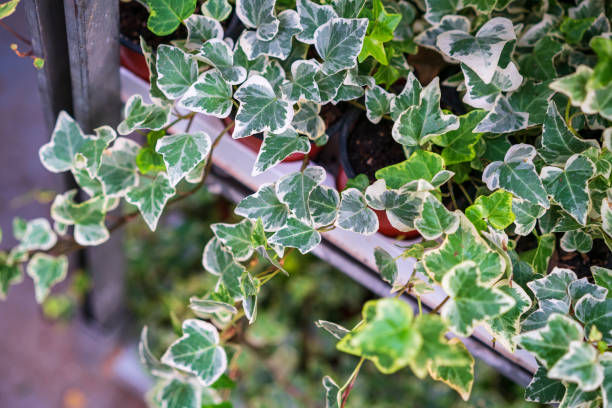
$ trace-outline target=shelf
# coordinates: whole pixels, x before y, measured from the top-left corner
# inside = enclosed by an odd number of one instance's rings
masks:
[[[374,257],[374,248],[378,246],[383,248],[396,258],[404,250],[396,245],[399,241],[377,234],[368,237],[338,229],[324,233],[322,243],[312,253],[333,265],[350,277],[379,296],[384,297],[391,296],[389,285],[381,280],[376,268]],[[249,149],[226,134],[215,150],[213,157],[213,171],[208,182],[209,188],[214,192],[222,194],[235,202],[250,194],[265,183],[274,182],[286,174],[300,170],[301,162],[282,163],[257,176],[252,176],[251,171],[257,155]],[[519,384],[525,387],[538,367],[535,359],[523,349],[512,353],[499,344],[493,346],[492,337],[484,327],[477,327],[471,337],[461,339],[472,354]],[[121,95],[124,102],[132,94],[141,94],[144,100],[150,102],[148,92],[149,84],[125,69],[121,67]],[[224,129],[224,124],[217,118],[196,114],[191,127],[193,131],[203,131],[214,137]],[[420,297],[425,310],[434,309],[446,296],[442,288],[435,286],[435,292]],[[406,279],[415,266],[415,258],[398,260],[398,265],[401,275]],[[404,295],[402,299],[408,302],[415,310],[417,301],[412,297]],[[324,184],[335,187],[335,180],[329,173]],[[170,131],[179,132],[185,128],[174,126]],[[403,246],[419,240],[401,241]]]

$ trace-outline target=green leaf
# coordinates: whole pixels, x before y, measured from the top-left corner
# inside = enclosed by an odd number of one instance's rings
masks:
[[[585,33],[593,24],[595,20],[595,17],[588,18],[578,19],[569,18],[565,19],[559,28],[564,35],[566,40],[570,44],[579,44],[582,40]]]
[[[517,112],[503,95],[499,95],[496,100],[492,109],[476,127],[475,132],[507,133],[512,132],[527,128],[529,121],[529,114],[525,112]]]
[[[595,283],[601,287],[608,289],[608,297],[612,297],[612,270],[605,268],[597,266],[591,266],[591,272],[594,279]]]
[[[514,112],[526,113],[528,116],[528,125],[531,126],[542,124],[545,118],[550,102],[549,102],[554,92],[548,87],[549,82],[543,82],[536,84],[532,81],[527,81],[520,88],[509,96],[508,101]]]
[[[531,263],[536,273],[540,274],[545,275],[548,269],[549,261],[554,251],[555,247],[555,241],[556,239],[554,234],[550,233],[541,235],[538,239],[538,246],[535,252]]]
[[[366,114],[368,119],[373,123],[379,123],[383,116],[391,111],[391,104],[394,98],[394,94],[386,92],[382,87],[375,86],[372,88],[367,88],[365,92],[365,105],[367,109]]]
[[[362,192],[354,188],[344,190],[341,194],[342,198],[339,209],[336,224],[340,228],[358,233],[364,235],[371,235],[377,232],[379,225],[378,219],[375,213],[367,206],[365,197]]]
[[[533,52],[530,54],[523,55],[519,61],[520,70],[524,77],[540,81],[544,81],[555,78],[557,75],[553,62],[556,55],[560,53],[562,49],[562,45],[550,36],[546,35],[536,42]]]
[[[363,62],[368,56],[371,56],[383,65],[388,65],[387,56],[385,52],[384,43],[393,40],[394,36],[394,32],[403,16],[398,13],[387,13],[381,0],[373,0],[372,5],[372,10],[365,9],[361,15],[368,18],[369,22],[362,49],[358,57],[359,62]]]
[[[202,45],[196,57],[217,69],[225,81],[232,85],[241,83],[247,78],[247,68],[238,64],[237,58],[238,52],[235,53],[225,41],[218,39],[211,39]]]
[[[457,349],[469,363],[461,365],[432,364],[428,367],[430,375],[434,380],[443,382],[453,389],[458,392],[461,397],[464,401],[468,400],[472,389],[474,378],[474,360],[470,353],[462,342],[458,338],[454,338],[449,341],[449,344]]]
[[[183,21],[189,17],[195,11],[196,5],[196,0],[146,0],[149,10],[149,17],[147,23],[148,29],[158,36],[164,36],[173,33]]]
[[[489,190],[493,191],[499,188],[502,188],[513,193],[516,196],[532,203],[540,205],[545,208],[550,207],[546,192],[533,164],[533,159],[536,155],[536,151],[533,146],[524,144],[515,144],[507,151],[503,161],[496,161],[488,165],[483,172],[482,177]]]
[[[13,285],[21,282],[23,278],[21,269],[19,265],[17,264],[10,263],[5,253],[0,252],[0,300],[5,300],[8,293],[8,289]]]
[[[538,149],[538,153],[545,161],[548,165],[565,165],[568,160],[572,155],[584,152],[588,148],[593,147],[598,148],[599,146],[597,142],[593,140],[584,140],[577,137],[571,132],[560,115],[554,102],[551,102],[548,108],[547,114],[543,124],[543,129],[541,143],[541,148]]]
[[[302,172],[298,172],[289,174],[279,179],[276,185],[276,194],[280,201],[288,206],[288,207],[298,220],[309,225],[311,224],[310,211],[308,205],[310,193],[325,180],[325,171],[322,167],[316,166],[307,168]]]
[[[330,5],[319,5],[310,0],[297,0],[297,10],[299,17],[302,30],[296,37],[299,41],[309,44],[314,44],[315,41],[314,36],[316,29],[326,23],[333,18],[339,17]]]
[[[223,247],[217,238],[213,238],[206,244],[203,254],[203,268],[212,274],[220,276],[220,279],[232,298],[237,299],[242,297],[242,291],[240,285],[240,279],[245,269],[242,265],[238,264],[231,253]]]
[[[576,303],[581,299],[588,294],[599,300],[602,300],[606,298],[608,294],[607,289],[606,289],[595,284],[590,283],[587,278],[582,278],[569,283],[568,291],[572,300],[572,305]]]
[[[464,0],[462,5],[465,7],[472,7],[478,12],[484,14],[489,14],[494,8],[496,6],[497,0]]]
[[[20,1],[21,0],[10,0],[0,4],[0,19],[3,19],[13,14],[16,8]]]
[[[567,289],[571,282],[575,281],[577,279],[575,273],[569,269],[555,267],[548,276],[526,283],[539,301],[551,299],[555,299],[560,300],[569,305],[570,297]]]
[[[298,14],[293,10],[285,10],[278,14],[278,28],[274,35],[268,38],[261,37],[262,26],[258,28],[257,32],[249,30],[243,32],[239,39],[240,45],[250,60],[254,59],[262,55],[277,58],[283,60],[287,59],[291,52],[292,46],[292,37],[301,32]]]
[[[375,210],[385,210],[388,219],[392,226],[401,231],[410,231],[415,229],[414,222],[421,214],[425,195],[425,191],[432,190],[433,186],[421,180],[412,182],[397,190],[387,188],[384,180],[379,180],[367,188],[365,192],[367,204]]]
[[[57,235],[54,233],[48,220],[44,218],[36,218],[28,222],[26,227],[19,239],[20,243],[20,249],[27,251],[41,250],[46,251],[52,248],[57,243]]]
[[[156,152],[152,147],[147,146],[140,149],[135,159],[136,160],[136,164],[140,172],[144,174],[155,172],[162,172],[166,171],[166,167],[162,156]]]
[[[286,223],[289,211],[286,205],[281,202],[276,195],[274,183],[267,183],[260,186],[257,192],[244,198],[238,205],[235,210],[235,214],[248,218],[253,221],[261,218],[265,231],[276,231],[282,228]]]
[[[384,179],[389,188],[398,189],[410,182],[421,179],[431,182],[435,176],[444,169],[444,161],[441,156],[435,153],[422,150],[417,150],[406,160],[397,164],[386,167],[376,171],[375,175],[377,179]]]
[[[449,212],[443,204],[430,193],[424,200],[423,207],[420,217],[415,220],[414,224],[416,228],[423,237],[428,240],[434,240],[444,234],[449,235],[454,233],[458,228],[460,219],[457,213]]]
[[[294,102],[301,101],[309,101],[320,102],[320,96],[318,86],[315,80],[315,76],[319,70],[319,65],[316,60],[310,59],[312,60],[299,60],[294,62],[291,66],[291,70],[292,80],[287,82],[282,85],[282,93],[286,100]]]
[[[600,362],[604,370],[604,378],[601,390],[603,397],[603,407],[609,407],[612,402],[612,353],[604,353],[600,358]]]
[[[563,250],[567,252],[571,252],[578,251],[582,253],[587,253],[592,249],[593,245],[593,240],[591,236],[582,230],[566,231],[560,241],[560,245]]]
[[[337,190],[323,185],[318,185],[310,194],[308,203],[311,219],[315,228],[321,228],[333,224],[337,216],[340,201],[340,197]]]
[[[466,89],[467,91],[463,98],[464,102],[476,108],[491,109],[493,106],[497,97],[503,92],[508,92],[513,91],[520,87],[523,79],[518,70],[515,64],[511,62],[505,68],[497,67],[490,83],[485,84],[473,70],[462,64],[462,69],[465,79]]]
[[[251,77],[239,87],[233,96],[241,103],[236,116],[236,122],[234,131],[232,136],[236,139],[248,136],[262,131],[281,132],[289,127],[293,118],[293,108],[290,102],[278,99],[270,83],[262,76],[256,75]]]
[[[252,1],[240,0],[236,2],[236,13],[244,25],[249,28],[257,28],[257,37],[263,40],[269,40],[275,36],[279,29],[279,21],[274,15],[274,9],[276,0],[260,0]]]
[[[97,196],[83,202],[77,203],[74,200],[77,190],[71,190],[67,192],[56,196],[51,207],[51,215],[55,221],[68,225],[75,225],[74,230],[74,236],[75,240],[78,244],[86,246],[91,245],[99,245],[105,242],[109,238],[110,234],[104,224],[106,209],[106,199],[102,196]]]
[[[480,139],[482,133],[474,133],[474,129],[479,122],[484,118],[487,113],[483,110],[474,110],[466,114],[458,117],[459,121],[459,127],[455,130],[447,132],[432,139],[433,143],[439,146],[443,147],[441,155],[446,165],[456,164],[473,160],[476,156],[475,146]]]
[[[201,408],[202,404],[201,400],[202,392],[201,387],[194,380],[183,380],[179,378],[169,378],[163,382],[156,395],[156,397],[160,402],[162,408]]]
[[[365,4],[365,0],[332,0],[332,4],[334,9],[339,17],[350,18],[355,18],[359,16]]]
[[[588,93],[584,103],[582,104],[581,108],[584,113],[591,114],[599,113],[604,118],[608,120],[612,120],[612,97],[609,96],[612,94],[612,83],[603,88],[594,90],[593,90]]]
[[[560,314],[551,314],[545,327],[521,334],[518,338],[519,345],[536,356],[536,358],[543,363],[545,367],[550,368],[569,351],[571,341],[582,341],[583,335],[582,327],[576,322],[570,318]]]
[[[206,16],[197,14],[193,14],[183,22],[187,29],[187,37],[185,45],[189,49],[199,49],[202,45],[202,44],[211,39],[223,39],[223,28],[219,22],[213,18]]]
[[[294,218],[290,217],[287,221],[286,225],[271,236],[268,241],[270,244],[279,245],[283,247],[293,247],[298,249],[303,254],[310,252],[321,242],[321,236],[318,231]]]
[[[175,189],[170,184],[168,177],[163,173],[159,173],[154,180],[137,187],[128,192],[125,197],[127,202],[137,206],[146,223],[152,231],[155,231],[159,218],[167,202],[175,193]]]
[[[87,140],[79,126],[64,110],[59,113],[52,135],[51,141],[40,148],[39,155],[41,162],[47,170],[56,173],[67,171],[74,167],[75,156],[79,153]]]
[[[337,345],[338,350],[351,354],[364,357],[372,361],[381,372],[387,374],[393,373],[411,363],[419,351],[423,341],[420,335],[413,325],[413,314],[411,308],[403,301],[392,298],[385,298],[366,302],[362,310],[362,314],[364,322],[359,328],[355,329],[345,336]]]
[[[154,104],[149,105],[144,103],[140,95],[133,95],[127,100],[124,110],[124,119],[117,128],[118,134],[125,135],[130,134],[136,129],[146,129],[157,130],[161,129],[167,125],[170,119],[170,106],[165,106],[161,107]]]
[[[161,362],[175,368],[194,374],[203,386],[208,386],[214,383],[223,373],[227,367],[227,359],[225,351],[219,344],[219,335],[217,329],[210,323],[195,319],[187,319],[182,323],[183,336],[172,343],[161,358]]]
[[[334,74],[345,69],[354,67],[357,61],[356,60],[361,50],[368,23],[367,19],[333,18],[326,23],[320,26],[314,33],[314,44],[317,52],[323,60],[321,67],[323,73],[327,75]]]
[[[117,138],[113,146],[105,150],[104,154],[102,155],[100,167],[98,171],[98,179],[101,181],[105,197],[118,197],[124,194],[130,189],[138,183],[138,176],[137,172],[136,159],[140,146],[135,142],[126,138]]]
[[[577,384],[571,383],[566,383],[566,392],[563,399],[559,405],[559,408],[571,408],[575,407],[596,408],[601,406],[600,396],[598,391],[587,392],[580,389]]]
[[[298,135],[293,128],[289,128],[281,133],[265,133],[263,142],[259,150],[256,161],[253,168],[252,175],[256,176],[275,166],[288,156],[297,152],[307,154],[310,150],[310,143],[307,138]]]
[[[395,260],[387,251],[380,247],[376,247],[374,252],[374,256],[377,268],[382,277],[383,280],[393,285],[397,278],[398,273],[398,269],[397,264]]]
[[[325,408],[340,408],[341,404],[341,395],[339,387],[330,376],[325,376],[322,381],[323,385],[325,389]]]
[[[172,368],[163,364],[154,356],[149,347],[148,342],[148,327],[144,326],[141,331],[140,340],[138,347],[141,362],[149,373],[157,377],[166,378],[172,377],[174,374]]]
[[[439,23],[445,15],[450,15],[455,14],[455,11],[461,8],[461,0],[425,0],[426,10],[425,18],[428,22],[432,24]]]
[[[348,179],[346,184],[345,189],[354,188],[362,192],[365,192],[368,187],[369,187],[370,183],[367,175],[363,174],[359,174],[354,177],[355,178]]]
[[[590,202],[587,187],[587,182],[594,174],[595,169],[593,163],[584,155],[577,154],[570,157],[565,165],[565,169],[549,166],[543,167],[540,176],[548,192],[556,203],[560,205],[562,209],[566,211],[578,222],[582,225],[586,225]]]
[[[211,141],[209,136],[203,132],[197,132],[193,133],[184,133],[164,136],[157,141],[155,149],[162,156],[167,169],[169,181],[171,186],[176,186],[180,180],[208,156],[211,148]]]
[[[299,110],[296,112],[291,124],[298,133],[306,135],[311,141],[317,141],[325,137],[326,126],[324,120],[319,115],[321,109],[321,105],[313,102],[298,102]]]
[[[575,314],[579,321],[580,321],[584,324],[585,332],[589,333],[593,325],[602,333],[604,342],[608,343],[612,343],[612,299],[598,299],[591,294],[587,294],[578,301],[575,306]]]
[[[474,36],[460,30],[453,30],[444,32],[439,35],[437,39],[437,46],[444,54],[463,63],[473,70],[483,81],[486,85],[491,82],[499,62],[503,49],[507,42],[517,39],[512,23],[509,19],[501,17],[496,17],[486,22]]]
[[[465,261],[454,267],[443,276],[442,287],[450,297],[449,301],[440,309],[441,316],[449,322],[450,329],[458,335],[467,337],[471,334],[476,323],[486,321],[510,310],[515,304],[514,299],[499,289],[486,287],[482,284],[480,271],[474,261]]]
[[[190,111],[197,112],[221,118],[225,118],[230,114],[232,107],[232,86],[226,82],[217,70],[209,70],[202,74],[197,80],[187,91],[179,103],[179,107],[185,108]]]
[[[205,318],[213,314],[221,312],[232,314],[236,314],[238,311],[232,304],[210,299],[199,299],[195,297],[191,297],[189,306],[196,316]]]
[[[250,220],[246,219],[237,224],[219,223],[211,225],[211,228],[219,241],[230,250],[234,257],[238,261],[246,261],[252,256],[254,249],[253,242],[251,238],[253,233],[253,224]]]
[[[590,84],[593,89],[597,89],[606,86],[612,82],[612,74],[609,73],[612,66],[612,40],[603,36],[592,38],[589,44],[590,46],[597,55],[598,59],[593,71],[593,75]]]
[[[170,99],[176,99],[182,96],[197,79],[198,75],[197,62],[179,48],[163,44],[157,48],[157,70],[158,76],[157,81],[157,85],[166,97]]]
[[[423,258],[425,269],[432,280],[439,284],[452,268],[466,261],[470,260],[474,262],[480,272],[479,275],[482,283],[492,283],[498,279],[503,273],[506,268],[506,261],[496,252],[490,248],[484,240],[478,233],[470,221],[464,216],[460,214],[460,223],[456,232],[446,236],[442,244],[438,248],[427,251]]]
[[[582,341],[572,341],[569,346],[569,351],[550,368],[548,374],[550,378],[573,382],[577,383],[580,389],[584,391],[593,391],[599,387],[603,380],[603,367],[597,363],[598,354],[596,349],[589,344]]]
[[[227,0],[207,0],[202,4],[201,9],[202,14],[206,16],[210,17],[218,21],[223,21],[227,19],[231,14],[232,8]]]
[[[588,92],[587,87],[588,82],[593,75],[593,71],[590,67],[583,65],[579,65],[575,73],[559,78],[549,84],[550,88],[565,95],[570,99],[573,106],[579,106],[584,102]]]
[[[35,295],[36,301],[40,304],[43,302],[49,293],[52,286],[59,282],[64,280],[67,274],[68,268],[68,258],[64,255],[57,257],[51,256],[40,252],[35,254],[29,262],[26,269],[27,274],[33,279],[34,283]]]
[[[515,284],[511,285],[505,280],[497,283],[495,287],[507,295],[514,299],[514,306],[504,313],[486,322],[492,334],[495,336],[496,340],[509,350],[514,353],[516,346],[515,336],[519,334],[521,330],[520,322],[522,317],[531,307],[532,303],[528,294],[520,286]]]
[[[559,381],[548,378],[547,370],[543,366],[539,366],[531,381],[525,391],[525,400],[533,402],[537,402],[545,404],[559,403],[562,399],[565,392],[565,388],[561,382]]]
[[[512,202],[512,212],[515,216],[515,233],[522,236],[529,235],[534,228],[538,219],[547,211],[541,206],[519,199],[514,198]]]
[[[512,209],[512,194],[502,190],[498,190],[488,196],[480,196],[465,210],[465,214],[480,231],[487,229],[487,224],[484,220],[488,221],[488,223],[496,229],[502,230],[511,225],[515,218]]]
[[[411,106],[399,116],[392,129],[392,135],[395,140],[402,145],[411,147],[422,145],[436,136],[459,128],[459,121],[456,116],[452,115],[443,114],[440,108],[440,97],[439,78],[434,78],[422,91],[420,95],[419,104]]]

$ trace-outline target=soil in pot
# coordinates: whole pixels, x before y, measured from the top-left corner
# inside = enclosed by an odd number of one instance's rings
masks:
[[[591,266],[599,266],[607,268],[612,268],[612,254],[602,239],[597,239],[593,241],[593,248],[589,252],[585,254],[577,252],[573,252],[569,253],[562,250],[557,243],[557,248],[551,260],[551,267],[557,267],[570,269],[574,271],[579,279],[587,277],[589,281],[593,282],[592,274],[590,270]]]

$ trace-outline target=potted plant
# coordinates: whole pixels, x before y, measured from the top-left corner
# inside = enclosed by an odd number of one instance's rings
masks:
[[[187,27],[187,40],[142,49],[149,72],[151,104],[136,94],[126,104],[123,122],[115,129],[105,126],[87,136],[66,113],[60,114],[50,142],[40,149],[41,163],[52,172],[71,172],[87,198],[77,202],[74,189],[56,196],[51,208],[54,226],[44,219],[15,222],[14,234],[21,244],[0,257],[2,292],[22,277],[21,264],[35,281],[37,301],[43,301],[54,284],[66,277],[68,251],[105,242],[112,231],[140,215],[154,231],[164,208],[191,195],[205,183],[218,142],[231,127],[234,140],[264,133],[252,174],[261,174],[296,152],[306,155],[301,169],[264,185],[239,203],[235,211],[241,222],[212,224],[213,238],[203,245],[203,268],[218,279],[214,288],[189,302],[194,315],[182,323],[182,336],[169,345],[160,360],[149,351],[145,329],[140,350],[147,369],[160,380],[150,396],[154,406],[200,407],[204,403],[221,403],[218,382],[223,380],[239,345],[236,323],[256,321],[261,286],[287,272],[282,263],[289,252],[309,253],[321,243],[322,235],[336,228],[353,232],[356,240],[376,233],[381,225],[374,210],[383,211],[391,224],[401,231],[416,230],[424,240],[405,249],[400,256],[414,258],[414,269],[401,275],[396,258],[379,247],[373,255],[382,277],[395,291],[421,297],[436,288],[447,295],[431,312],[415,311],[396,297],[366,301],[359,324],[351,328],[323,320],[316,323],[338,339],[337,350],[360,357],[354,371],[341,386],[328,376],[323,379],[327,407],[346,407],[359,370],[367,359],[384,375],[409,367],[416,376],[444,382],[468,400],[474,377],[474,359],[460,338],[447,339],[446,332],[465,338],[484,326],[497,348],[527,350],[537,359],[537,370],[525,393],[528,400],[565,406],[608,406],[610,399],[612,360],[611,346],[612,271],[606,268],[612,241],[612,142],[611,26],[604,3],[588,2],[575,5],[562,2],[419,2],[364,0],[321,2],[298,0],[294,8],[285,2],[236,0],[234,12],[244,27],[235,40],[226,37],[219,21],[233,11],[227,0],[209,0],[202,5],[212,16],[193,20],[216,23],[189,26],[197,3],[191,0],[170,3],[148,0],[150,29]],[[322,106],[345,102],[363,111],[355,120],[342,121],[347,152],[372,123],[383,134],[369,136],[390,146],[384,161],[368,171],[366,184],[353,183],[341,191],[324,184],[326,168],[307,164],[312,142],[323,146],[334,133],[325,128]],[[412,74],[406,55],[417,53],[417,44],[442,56],[428,81],[422,59],[410,57],[422,81]],[[197,113],[230,120],[219,135],[190,129]],[[107,225],[106,214],[123,200],[137,208]],[[590,266],[584,278],[573,270],[566,253],[576,253]],[[447,86],[462,94],[461,104],[441,100]],[[148,136],[144,147],[128,136],[136,131]],[[182,133],[167,133],[178,120],[188,123]]]

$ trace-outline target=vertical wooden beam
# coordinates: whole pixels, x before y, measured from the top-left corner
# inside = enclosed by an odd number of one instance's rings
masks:
[[[120,93],[119,60],[119,2],[111,0],[63,0],[70,67],[74,116],[85,132],[90,133],[99,126],[108,125],[115,127],[119,123],[121,106]],[[93,279],[93,288],[89,300],[90,312],[95,320],[105,326],[114,326],[123,320],[123,308],[124,268],[121,232],[112,234],[111,239],[102,245],[88,249],[85,254],[85,264]]]

